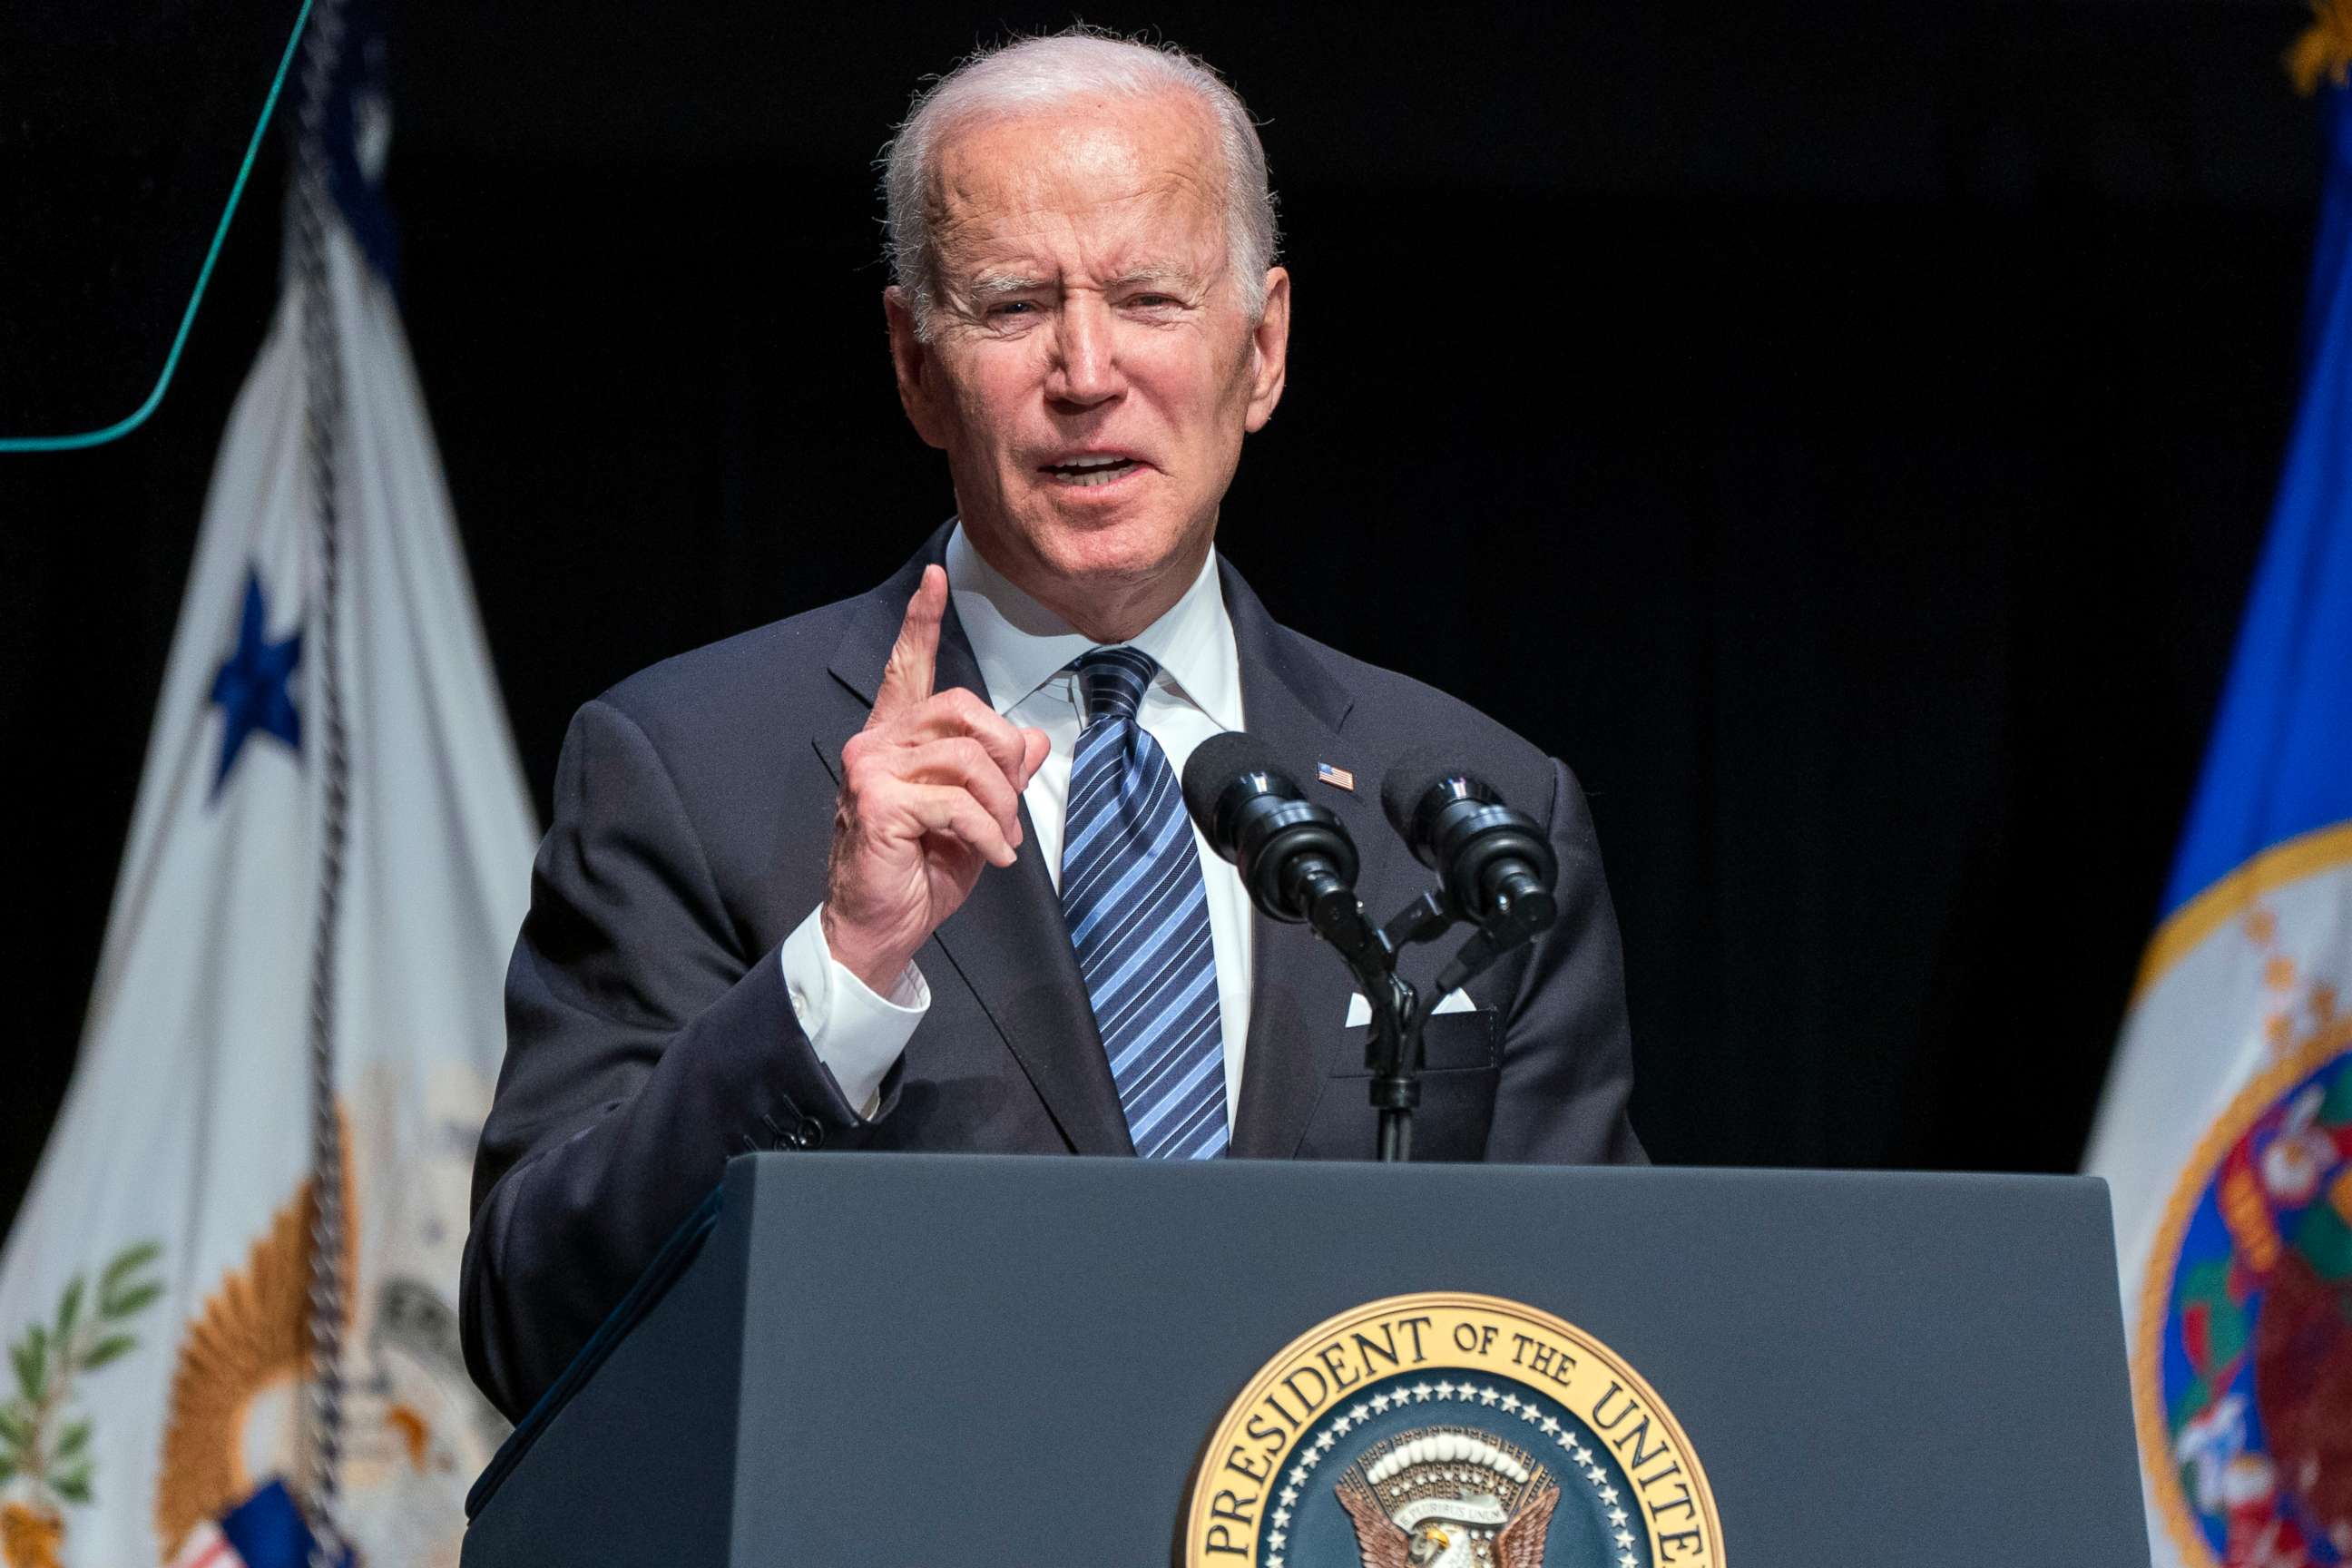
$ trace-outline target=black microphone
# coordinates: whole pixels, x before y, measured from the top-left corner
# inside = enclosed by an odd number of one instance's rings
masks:
[[[1217,854],[1238,867],[1255,908],[1276,921],[1309,923],[1317,932],[1351,957],[1369,948],[1377,936],[1352,889],[1360,863],[1352,840],[1332,811],[1308,801],[1297,783],[1278,767],[1269,748],[1243,731],[1226,731],[1196,747],[1183,769],[1182,790],[1189,815]]]
[[[1551,888],[1558,875],[1557,857],[1538,826],[1525,814],[1505,805],[1495,788],[1433,751],[1411,752],[1390,770],[1382,788],[1383,813],[1416,858],[1437,873],[1444,896],[1455,913],[1475,923],[1499,953],[1551,926],[1558,911]]]

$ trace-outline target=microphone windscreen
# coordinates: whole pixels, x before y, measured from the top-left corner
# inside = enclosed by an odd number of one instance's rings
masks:
[[[1431,748],[1416,748],[1404,753],[1390,769],[1381,786],[1381,803],[1384,814],[1392,829],[1411,845],[1414,814],[1430,791],[1450,778],[1463,776],[1466,771],[1457,760]]]
[[[1279,773],[1271,748],[1244,731],[1230,731],[1211,737],[1194,749],[1184,767],[1181,783],[1184,800],[1192,821],[1212,837],[1212,812],[1218,798],[1236,776],[1252,772]]]

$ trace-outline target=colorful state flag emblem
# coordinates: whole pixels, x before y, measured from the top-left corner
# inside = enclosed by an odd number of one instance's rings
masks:
[[[2250,1084],[2194,1157],[2166,1216],[2153,1252],[2173,1267],[2148,1272],[2136,1342],[2143,1450],[2172,1454],[2178,1468],[2156,1488],[2173,1532],[2200,1538],[2221,1564],[2337,1564],[2352,1555],[2352,1014],[2332,1019],[2277,1067]]]

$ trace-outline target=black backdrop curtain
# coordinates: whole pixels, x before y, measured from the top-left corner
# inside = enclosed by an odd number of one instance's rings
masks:
[[[1162,30],[1222,66],[1265,119],[1297,293],[1290,390],[1228,498],[1219,542],[1281,618],[1465,696],[1568,759],[1589,789],[1627,944],[1642,1134],[1662,1162],[2063,1170],[2075,1161],[2191,782],[2294,402],[2294,343],[2316,178],[2314,120],[2276,66],[2302,15],[2292,4],[1940,6],[1931,30],[1880,6],[1140,10],[1087,19]],[[403,302],[518,740],[541,807],[570,710],[645,662],[870,585],[950,510],[944,470],[898,414],[883,349],[871,158],[915,80],[1005,25],[1056,26],[1067,16],[948,9],[794,16],[741,0],[685,20],[614,3],[395,16],[394,198],[404,230]],[[273,144],[163,410],[128,441],[84,454],[0,459],[0,721],[17,875],[5,903],[15,996],[0,1079],[0,1216],[12,1211],[67,1077],[211,455],[273,301],[282,154]]]

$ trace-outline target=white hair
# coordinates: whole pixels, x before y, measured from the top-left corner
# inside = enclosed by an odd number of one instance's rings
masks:
[[[1230,264],[1253,321],[1264,312],[1265,274],[1276,257],[1277,230],[1265,157],[1253,118],[1234,90],[1207,63],[1172,45],[1150,45],[1080,26],[1047,37],[1024,38],[977,53],[921,91],[883,155],[887,259],[893,278],[907,293],[919,338],[930,336],[937,291],[931,237],[938,153],[949,133],[971,118],[1045,109],[1084,97],[1149,98],[1173,90],[1190,93],[1211,114],[1223,156],[1226,196],[1224,220]]]

